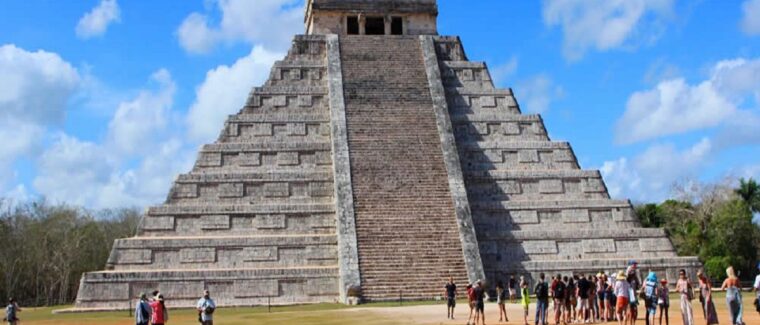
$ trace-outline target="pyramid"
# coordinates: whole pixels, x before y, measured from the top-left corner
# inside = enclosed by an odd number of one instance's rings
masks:
[[[612,271],[624,268],[630,258],[674,281],[678,268],[693,269],[700,265],[695,257],[679,257],[662,229],[641,228],[629,201],[611,200],[599,171],[581,170],[569,142],[551,142],[540,116],[523,114],[511,90],[495,88],[485,63],[468,61],[459,38],[436,35],[437,4],[435,0],[306,0],[306,34],[295,36],[287,56],[274,64],[267,83],[252,90],[243,109],[228,118],[216,142],[203,146],[191,171],[177,177],[164,204],[147,209],[136,237],[116,240],[104,271],[83,274],[75,309],[130,309],[130,298],[141,292],[161,291],[174,307],[193,307],[203,289],[209,289],[220,306],[240,306],[347,301],[359,293],[363,300],[429,299],[440,295],[442,284],[450,275],[460,284],[484,278],[490,284],[514,274],[536,279],[539,272],[558,273]]]

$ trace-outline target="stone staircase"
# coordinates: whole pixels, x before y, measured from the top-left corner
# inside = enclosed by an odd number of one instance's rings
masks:
[[[448,276],[454,276],[458,284],[467,283],[467,277],[455,214],[429,87],[418,37],[400,36],[341,36],[340,43],[349,149],[351,166],[360,272],[364,298],[371,300],[398,299],[400,294],[406,299],[428,299],[439,295]]]
[[[495,89],[485,63],[468,61],[460,41],[455,37],[434,37],[438,61],[458,149],[484,268],[489,282],[504,280],[511,274],[531,274],[535,279],[539,272],[556,273],[615,271],[625,268],[628,259],[636,259],[642,268],[656,270],[674,282],[678,268],[692,269],[700,265],[694,257],[677,257],[672,245],[661,229],[642,229],[634,214],[630,202],[611,200],[599,171],[581,170],[569,143],[550,141],[540,115],[523,115],[511,89]]]

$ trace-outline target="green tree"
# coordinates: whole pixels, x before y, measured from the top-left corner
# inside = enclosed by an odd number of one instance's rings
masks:
[[[651,203],[647,204],[641,205],[635,207],[635,211],[643,227],[648,228],[660,228],[664,226],[665,222],[665,217],[659,206],[656,204]]]
[[[754,269],[753,266],[757,258],[756,244],[758,236],[758,228],[752,221],[752,215],[745,202],[740,199],[734,199],[723,203],[717,210],[711,221],[708,231],[708,239],[701,245],[699,255],[704,262],[707,274],[714,278],[725,278],[725,269],[729,266],[734,266],[744,277],[752,275]]]
[[[739,187],[735,189],[735,193],[739,195],[746,204],[750,211],[754,213],[760,213],[760,187],[754,179],[750,178],[746,181],[743,177],[740,181]]]

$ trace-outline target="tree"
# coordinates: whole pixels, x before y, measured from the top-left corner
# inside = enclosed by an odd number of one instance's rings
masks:
[[[747,206],[752,213],[760,213],[760,187],[754,179],[750,178],[746,181],[743,177],[740,181],[739,187],[735,189],[735,193],[739,195],[743,201],[747,204]]]

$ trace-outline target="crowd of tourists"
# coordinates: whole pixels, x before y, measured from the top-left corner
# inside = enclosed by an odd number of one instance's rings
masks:
[[[602,322],[616,322],[620,325],[635,324],[639,317],[639,307],[643,307],[643,314],[646,325],[669,325],[670,285],[666,279],[658,279],[656,273],[650,271],[645,278],[642,278],[636,261],[631,261],[626,269],[609,275],[602,272],[595,274],[576,273],[572,276],[563,276],[558,274],[547,281],[545,273],[539,275],[531,295],[528,280],[522,275],[518,283],[512,275],[505,286],[500,280],[495,286],[496,302],[499,312],[499,322],[509,322],[505,306],[506,301],[514,302],[519,299],[524,311],[522,317],[525,325],[529,324],[528,320],[531,304],[531,297],[535,298],[535,325],[547,325],[553,317],[553,324],[586,324]],[[697,283],[693,283],[684,269],[678,271],[678,278],[674,287],[684,325],[696,325],[691,302],[698,298],[706,325],[719,324],[712,293],[713,289],[711,281],[703,271],[697,271]],[[734,325],[745,325],[740,282],[733,268],[729,267],[726,271],[727,276],[720,289],[726,292],[726,301],[729,317],[727,324]],[[467,325],[485,324],[484,302],[488,299],[488,290],[481,279],[465,286],[470,310]],[[445,296],[447,303],[447,317],[453,320],[457,297],[456,285],[451,277],[445,287]],[[754,308],[760,314],[760,274],[755,279],[753,286],[756,296]]]
[[[148,298],[145,293],[140,293],[135,311],[135,321],[136,325],[163,325],[167,323],[169,319],[169,315],[168,310],[165,304],[163,294],[155,290],[152,294],[152,298]],[[203,295],[196,304],[196,309],[198,313],[198,322],[202,325],[213,325],[213,313],[217,307],[208,290],[204,290]]]

